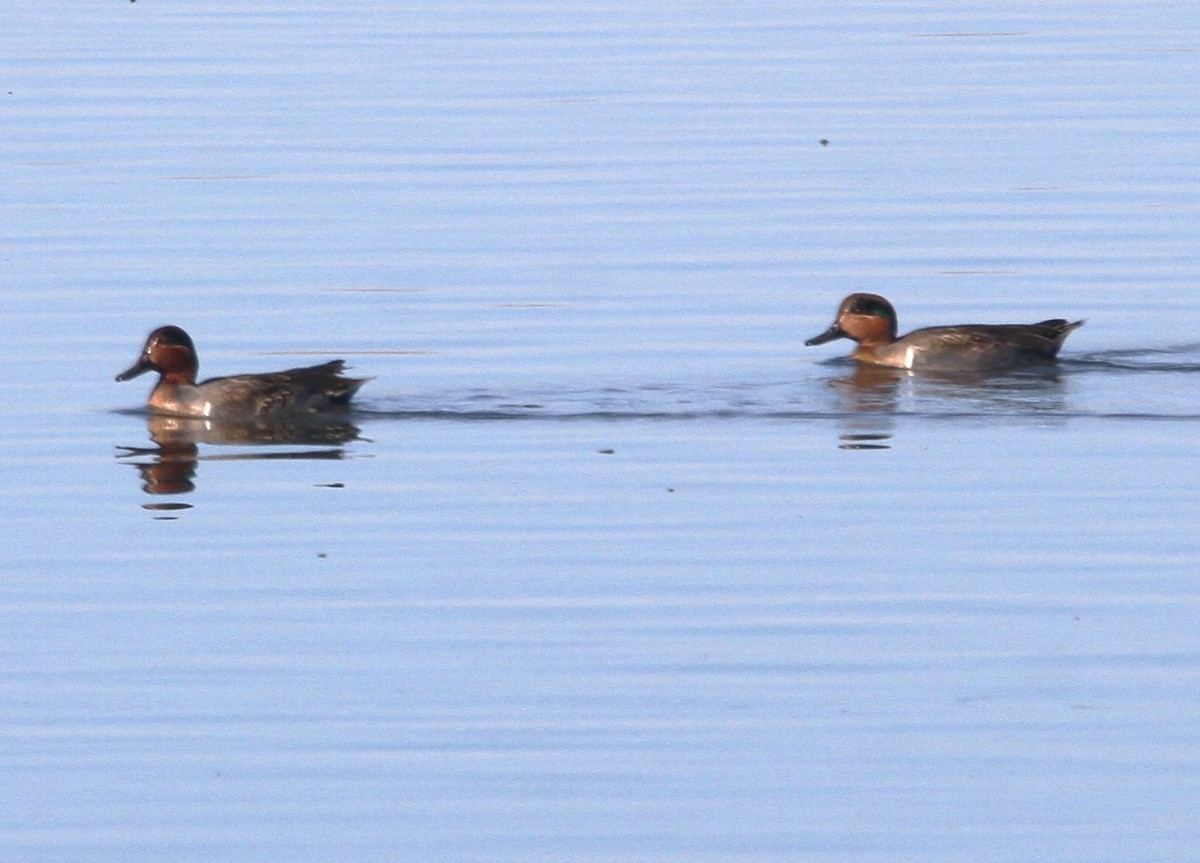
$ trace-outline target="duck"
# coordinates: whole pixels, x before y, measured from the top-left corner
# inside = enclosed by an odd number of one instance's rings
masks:
[[[828,329],[806,341],[805,346],[820,345],[839,338],[846,338],[858,343],[850,358],[860,363],[913,370],[987,372],[997,372],[1055,360],[1067,336],[1086,322],[1082,320],[1072,322],[1059,318],[1028,324],[970,324],[921,328],[897,338],[897,315],[891,303],[881,295],[869,293],[852,293],[841,302],[833,323]]]
[[[251,373],[212,378],[197,384],[198,358],[194,344],[188,333],[178,326],[165,325],[149,333],[137,362],[115,377],[119,383],[151,371],[158,372],[160,376],[148,399],[148,408],[154,414],[233,421],[262,420],[293,418],[344,409],[361,386],[371,379],[344,377],[345,363],[339,359],[316,365],[269,373]]]

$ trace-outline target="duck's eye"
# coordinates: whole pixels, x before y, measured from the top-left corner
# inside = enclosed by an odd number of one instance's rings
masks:
[[[871,300],[865,300],[858,303],[855,309],[856,313],[860,314],[888,318],[888,313],[887,308],[877,301]]]

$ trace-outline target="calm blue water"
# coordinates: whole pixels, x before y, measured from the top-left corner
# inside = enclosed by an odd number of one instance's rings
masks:
[[[17,860],[546,861],[1193,861],[1200,852],[1200,625],[1196,283],[1200,147],[1193,127],[1200,17],[1189,4],[892,4],[594,5],[219,4],[139,2],[16,4],[0,13],[3,388],[0,592],[0,858]],[[150,420],[141,409],[149,382],[115,383],[151,328],[170,321],[191,331],[206,375],[265,370],[342,356],[371,381],[346,427],[293,443],[254,444],[217,429]],[[842,360],[849,343],[803,348],[852,289],[887,294],[906,329],[938,323],[1087,318],[1055,368],[977,381],[866,374]]]

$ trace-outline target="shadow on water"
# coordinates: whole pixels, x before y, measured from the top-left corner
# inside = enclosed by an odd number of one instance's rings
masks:
[[[145,418],[152,446],[121,446],[118,460],[135,468],[141,476],[143,490],[150,495],[186,494],[195,490],[195,479],[199,461],[294,460],[336,460],[344,457],[344,444],[361,439],[359,428],[339,417],[322,417],[300,422],[272,423],[217,423],[210,420],[151,415]],[[253,450],[213,455],[200,455],[200,444],[222,446],[287,446],[322,447],[318,449]],[[147,503],[144,508],[167,511],[191,508],[189,503]]]

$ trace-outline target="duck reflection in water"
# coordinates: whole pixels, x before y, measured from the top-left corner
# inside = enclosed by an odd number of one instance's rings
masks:
[[[1066,411],[1068,404],[1065,381],[1059,366],[1035,366],[999,373],[942,373],[926,372],[918,375],[903,369],[857,363],[844,374],[828,379],[828,385],[838,394],[839,410],[844,426],[839,445],[847,449],[887,449],[886,441],[891,438],[898,415],[952,417],[964,419],[1009,416],[1036,416],[1041,420]]]
[[[147,417],[147,426],[153,447],[122,447],[117,459],[136,468],[142,477],[144,492],[153,495],[185,494],[195,490],[195,477],[199,461],[225,461],[279,459],[296,460],[338,460],[346,456],[342,445],[361,439],[358,427],[338,417],[322,416],[284,422],[219,423],[209,420],[152,414]],[[217,455],[200,455],[199,445],[277,445],[321,447],[317,449],[275,451],[248,451]]]
[[[843,417],[843,428],[838,445],[840,449],[861,450],[888,449],[895,421],[893,414],[899,410],[900,397],[899,392],[900,381],[906,373],[902,370],[882,366],[855,364],[847,375],[831,379],[828,384],[838,393]]]

